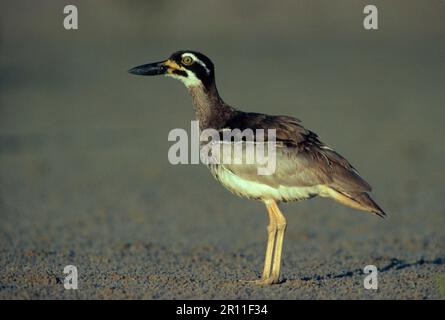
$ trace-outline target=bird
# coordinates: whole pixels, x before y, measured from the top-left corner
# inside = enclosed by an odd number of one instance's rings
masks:
[[[372,213],[383,218],[386,214],[370,196],[371,187],[351,164],[335,150],[321,141],[316,133],[305,128],[299,119],[284,115],[272,115],[250,112],[244,112],[225,103],[218,92],[215,79],[215,65],[205,54],[192,50],[183,50],[172,53],[168,59],[159,62],[144,64],[132,68],[128,72],[135,75],[148,76],[164,75],[181,81],[186,87],[192,98],[195,115],[198,121],[200,130],[211,129],[221,132],[228,130],[262,129],[266,130],[275,129],[276,167],[274,173],[267,175],[259,175],[255,169],[259,164],[207,163],[211,173],[223,186],[236,195],[250,199],[262,201],[265,205],[268,213],[269,223],[267,227],[267,243],[263,271],[260,279],[248,280],[239,280],[260,285],[269,285],[281,283],[280,274],[283,242],[287,224],[286,219],[279,207],[281,202],[299,201],[319,196],[332,199],[348,207]]]

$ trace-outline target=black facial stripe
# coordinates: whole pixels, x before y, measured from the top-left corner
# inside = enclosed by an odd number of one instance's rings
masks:
[[[197,62],[195,62],[195,63],[188,67],[188,69],[194,73],[198,79],[200,79],[204,85],[205,86],[207,87],[212,84],[213,80],[213,75],[211,70],[209,74],[208,72],[204,66]]]
[[[181,70],[176,70],[176,69],[172,71],[173,73],[184,77],[187,77],[187,73],[186,72]]]
[[[204,67],[200,64],[196,62],[187,68],[190,70],[195,74],[199,77],[198,78],[202,79],[203,76],[208,76],[207,72]]]

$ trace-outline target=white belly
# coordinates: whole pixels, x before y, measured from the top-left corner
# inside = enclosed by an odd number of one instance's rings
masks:
[[[209,166],[214,177],[224,185],[230,191],[242,197],[251,198],[249,199],[284,201],[296,201],[311,198],[318,195],[323,195],[324,188],[320,185],[307,187],[281,186],[273,187],[265,184],[243,179],[220,165]]]

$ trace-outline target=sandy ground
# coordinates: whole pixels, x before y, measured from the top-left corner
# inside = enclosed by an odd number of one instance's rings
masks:
[[[360,4],[350,8],[353,18],[311,22],[320,18],[318,8],[305,11],[305,19],[279,19],[280,14],[298,11],[282,10],[269,15],[260,10],[249,18],[250,24],[229,10],[222,10],[219,18],[206,17],[203,23],[190,19],[196,15],[188,6],[182,16],[173,7],[140,10],[126,2],[96,5],[78,2],[82,18],[79,31],[72,33],[61,29],[61,9],[50,1],[32,11],[23,9],[33,1],[6,1],[2,3],[0,145],[0,299],[44,299],[192,299],[444,299],[445,239],[444,144],[439,141],[445,134],[443,123],[445,100],[443,72],[445,68],[444,3],[420,8],[413,1],[404,9],[388,6],[379,33],[353,32],[355,25],[361,26]],[[283,284],[267,287],[242,284],[238,280],[260,277],[266,241],[267,212],[261,203],[237,198],[217,184],[203,165],[171,166],[167,160],[167,133],[174,128],[189,128],[193,116],[190,99],[181,84],[169,79],[135,78],[125,72],[134,65],[164,59],[172,50],[194,48],[207,52],[216,61],[219,89],[225,101],[245,110],[296,116],[352,162],[374,188],[373,196],[390,215],[384,220],[320,198],[282,206],[289,223],[283,253]],[[379,268],[379,287],[376,291],[363,289],[363,267],[372,264]],[[71,264],[79,268],[79,290],[63,289],[63,267]],[[407,19],[419,28],[398,25]],[[152,12],[156,9],[160,16],[173,18],[173,25]],[[227,16],[233,17],[233,25],[225,26]]]

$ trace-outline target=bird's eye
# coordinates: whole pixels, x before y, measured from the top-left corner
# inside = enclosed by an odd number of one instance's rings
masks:
[[[182,58],[182,64],[186,65],[187,66],[191,65],[191,63],[192,65],[194,61],[193,60],[190,56],[186,56]]]

